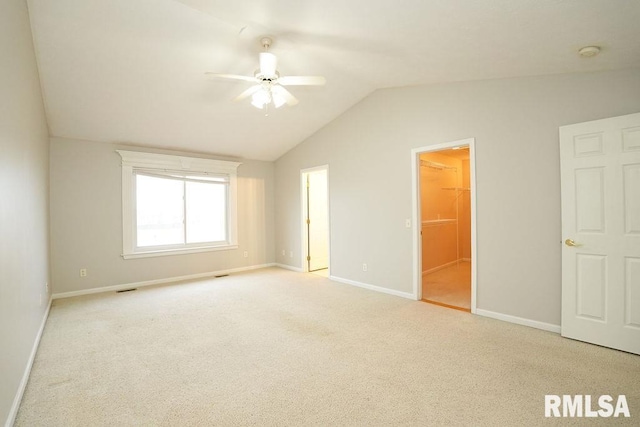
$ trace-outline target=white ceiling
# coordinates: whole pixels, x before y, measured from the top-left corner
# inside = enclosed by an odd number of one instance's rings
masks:
[[[640,67],[640,0],[327,0],[319,1],[273,0],[267,1],[189,0],[28,0],[51,136],[169,148],[273,161],[378,88],[459,81]],[[278,56],[281,75],[323,75],[328,79],[325,87],[289,87],[301,103],[271,111],[268,117],[245,101],[234,103],[233,98],[248,87],[248,83],[206,79],[205,71],[251,75],[257,67],[260,37],[266,35],[275,37],[271,52]],[[591,59],[579,58],[576,50],[585,45],[601,45],[603,53]]]

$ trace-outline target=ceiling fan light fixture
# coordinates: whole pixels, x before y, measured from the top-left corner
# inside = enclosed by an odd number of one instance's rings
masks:
[[[273,102],[276,108],[278,108],[285,104],[286,102],[285,98],[280,94],[276,93],[273,93],[272,96]]]
[[[270,93],[266,90],[265,89],[261,89],[253,94],[251,104],[257,108],[262,109],[265,105],[270,103],[271,101],[271,97]]]
[[[264,103],[260,103],[260,102],[253,99],[251,102],[251,104],[255,107],[259,109],[263,109],[264,107]]]

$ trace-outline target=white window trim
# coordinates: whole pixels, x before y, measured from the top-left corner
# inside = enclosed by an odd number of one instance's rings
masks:
[[[130,259],[214,251],[237,249],[237,168],[242,163],[236,162],[151,153],[116,150],[122,159],[122,212],[123,234],[123,252],[121,256],[125,259]],[[135,231],[134,227],[135,203],[133,188],[134,169],[148,169],[167,170],[197,173],[203,173],[224,174],[229,176],[228,215],[228,242],[222,245],[142,250],[135,248]]]

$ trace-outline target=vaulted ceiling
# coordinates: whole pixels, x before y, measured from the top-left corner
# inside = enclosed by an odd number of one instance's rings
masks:
[[[45,104],[51,136],[159,147],[273,161],[378,88],[461,81],[640,67],[640,1],[628,0],[347,0],[299,1],[291,0],[249,1],[207,0],[28,0]],[[207,79],[205,71],[252,75],[258,65],[259,39],[267,34],[275,39],[270,51],[279,57],[279,71],[285,75],[324,75],[328,81],[324,87],[289,87],[301,103],[270,111],[268,116],[247,101],[232,101],[249,83]],[[577,49],[590,45],[601,46],[601,54],[592,58],[581,58]]]

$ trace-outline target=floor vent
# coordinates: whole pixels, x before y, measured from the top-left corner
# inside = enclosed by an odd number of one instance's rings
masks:
[[[118,293],[122,293],[126,292],[135,291],[138,289],[136,288],[130,288],[132,289],[119,290],[115,292]]]

